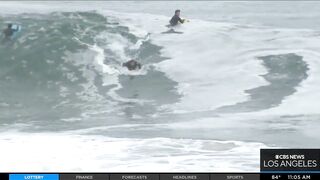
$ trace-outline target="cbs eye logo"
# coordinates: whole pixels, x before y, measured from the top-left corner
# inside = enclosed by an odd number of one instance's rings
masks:
[[[275,159],[283,159],[281,160],[285,159],[289,159],[289,155],[275,155]]]

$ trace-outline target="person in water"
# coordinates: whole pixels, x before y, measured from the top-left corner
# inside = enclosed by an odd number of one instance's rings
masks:
[[[7,39],[11,38],[16,30],[12,29],[12,24],[8,24],[6,29],[3,30],[3,33],[5,37],[5,39]]]
[[[184,19],[181,19],[180,16],[180,10],[175,10],[175,13],[173,17],[171,18],[170,23],[171,26],[176,26],[180,21],[180,23],[184,23]]]
[[[142,65],[138,62],[134,60],[129,60],[131,61],[127,61],[127,62],[122,64],[123,67],[127,67],[128,69],[128,70],[132,71],[133,70],[137,70],[141,69]]]

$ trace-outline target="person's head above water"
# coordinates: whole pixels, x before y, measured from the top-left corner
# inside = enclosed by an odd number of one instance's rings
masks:
[[[7,26],[8,29],[11,29],[12,28],[12,24],[10,22]]]
[[[130,60],[129,63],[130,66],[136,66],[137,62],[138,61]]]
[[[132,59],[133,60],[130,60],[122,64],[122,66],[129,68],[127,69],[131,71],[132,70],[136,70],[141,69],[141,67],[142,65],[138,62],[137,61]]]
[[[175,15],[180,16],[180,10],[178,9],[176,10],[175,11]]]

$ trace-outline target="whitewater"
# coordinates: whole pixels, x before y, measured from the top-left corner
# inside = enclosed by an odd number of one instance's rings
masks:
[[[168,1],[164,2],[130,1],[86,2],[82,1],[50,2],[0,2],[0,27],[5,28],[6,22],[18,22],[24,29],[11,44],[0,44],[0,171],[21,172],[75,172],[79,171],[94,172],[220,172],[227,171],[248,172],[259,171],[259,149],[264,148],[319,148],[320,66],[320,26],[316,23],[320,15],[320,2],[198,2]],[[163,34],[169,30],[166,26],[176,8],[181,9],[181,14],[190,21],[175,28],[180,34]],[[131,72],[120,65],[131,59],[136,59],[144,65],[141,70]]]

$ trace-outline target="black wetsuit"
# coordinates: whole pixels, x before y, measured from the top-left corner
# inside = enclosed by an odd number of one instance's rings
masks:
[[[6,28],[3,32],[5,36],[5,38],[10,38],[13,34],[15,30],[7,28],[7,30]]]
[[[175,15],[171,18],[170,23],[171,24],[169,25],[174,26],[178,24],[178,22],[183,23],[184,22],[179,16]]]
[[[136,70],[141,69],[141,64],[134,60],[131,60],[125,63],[123,63],[123,66],[129,68],[127,69],[131,71],[132,70]]]

